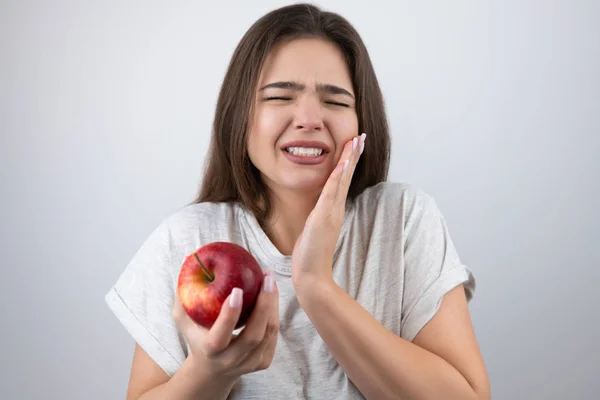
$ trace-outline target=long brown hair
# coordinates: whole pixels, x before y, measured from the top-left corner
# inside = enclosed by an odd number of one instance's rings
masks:
[[[247,138],[257,86],[264,60],[274,46],[284,40],[311,37],[327,40],[337,45],[342,52],[349,68],[355,93],[359,133],[366,132],[368,136],[367,144],[355,171],[348,196],[352,201],[365,189],[387,179],[390,154],[390,138],[383,97],[367,50],[360,36],[351,24],[341,16],[309,4],[295,4],[271,11],[256,21],[249,29],[239,43],[230,61],[219,95],[214,118],[212,136],[201,189],[194,203],[207,202],[238,202],[254,213],[258,221],[265,222],[272,211],[267,187],[263,182],[257,168],[251,163],[247,150]]]

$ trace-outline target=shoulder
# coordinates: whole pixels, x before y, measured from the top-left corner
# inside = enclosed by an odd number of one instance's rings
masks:
[[[185,242],[186,238],[197,238],[200,233],[207,234],[211,232],[220,232],[235,223],[238,213],[238,208],[235,203],[227,202],[205,202],[187,205],[174,211],[163,219],[160,223],[157,229],[164,235],[168,235],[171,242]]]
[[[354,203],[353,219],[359,221],[362,225],[370,226],[373,231],[384,232],[391,234],[400,234],[405,240],[410,235],[420,231],[434,229],[444,219],[435,199],[427,191],[413,184],[392,182],[383,182],[368,188],[357,197]]]
[[[437,206],[433,197],[423,189],[415,185],[401,182],[383,182],[366,189],[357,197],[355,203],[359,212],[375,211],[376,209],[387,212],[396,213],[400,213],[404,216],[416,216],[426,211],[436,210]]]
[[[187,224],[210,223],[217,219],[224,218],[231,218],[235,216],[237,209],[235,203],[229,202],[201,202],[203,203],[198,203],[187,205],[173,212],[164,219],[163,223],[169,226],[174,227]]]

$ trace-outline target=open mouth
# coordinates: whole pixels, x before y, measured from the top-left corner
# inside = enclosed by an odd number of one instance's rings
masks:
[[[301,147],[288,147],[281,150],[287,159],[296,164],[303,165],[316,165],[321,163],[325,161],[328,153],[323,149],[319,148]]]
[[[321,156],[324,152],[324,150],[319,148],[294,147],[289,147],[284,150],[288,153],[295,156],[308,157],[316,157]]]
[[[294,140],[286,143],[282,145],[281,149],[286,158],[295,164],[304,165],[314,165],[319,164],[325,161],[330,150],[329,146],[324,142],[316,140]]]

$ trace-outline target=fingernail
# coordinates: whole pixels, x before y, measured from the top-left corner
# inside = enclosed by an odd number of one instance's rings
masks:
[[[347,169],[349,164],[349,160],[347,160],[344,162],[343,171],[343,172],[347,170],[345,169]]]
[[[363,155],[362,154],[364,150],[364,145],[365,145],[364,141],[362,142],[361,142],[359,155]]]
[[[234,288],[232,291],[230,298],[230,307],[233,308],[237,308],[241,307],[242,303],[243,290],[239,288]]]
[[[366,133],[362,133],[360,139],[362,144],[363,143],[364,143],[366,139]]]
[[[264,288],[265,292],[269,293],[273,293],[274,289],[274,280],[273,276],[269,275],[267,275],[264,280]]]
[[[354,139],[353,137],[352,144],[352,151],[354,151],[356,149],[358,140],[357,140],[356,136]]]

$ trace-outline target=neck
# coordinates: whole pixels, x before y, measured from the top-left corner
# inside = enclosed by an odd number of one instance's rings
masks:
[[[309,196],[304,191],[301,195],[296,191],[279,191],[271,197],[272,213],[268,221],[264,224],[263,228],[271,241],[282,255],[291,255],[297,239],[303,230],[306,220],[314,208],[319,197],[320,192]]]

